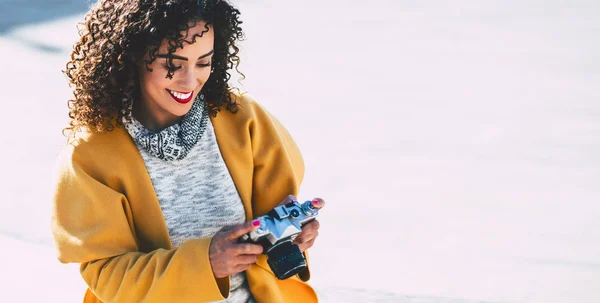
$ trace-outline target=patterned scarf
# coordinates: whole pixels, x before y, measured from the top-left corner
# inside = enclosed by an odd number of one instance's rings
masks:
[[[165,161],[181,160],[185,157],[201,138],[205,131],[208,120],[208,112],[205,106],[203,94],[200,94],[195,100],[189,112],[184,116],[179,124],[172,125],[156,133],[149,131],[136,119],[131,115],[128,120],[124,118],[124,123],[127,130],[136,143],[144,148],[151,154]]]

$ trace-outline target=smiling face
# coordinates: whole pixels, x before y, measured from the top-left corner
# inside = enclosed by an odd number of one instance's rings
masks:
[[[171,54],[172,62],[177,68],[173,75],[172,80],[166,77],[168,71],[167,67],[168,55],[166,40],[161,44],[155,61],[149,66],[153,72],[147,70],[144,61],[150,59],[148,54],[144,57],[138,68],[141,98],[134,103],[132,113],[134,117],[150,130],[157,132],[180,121],[183,116],[191,109],[194,100],[210,76],[211,64],[214,45],[214,31],[210,25],[206,32],[205,22],[199,22],[190,29],[186,40],[191,42],[193,36],[198,35],[194,44],[183,43],[184,47]]]

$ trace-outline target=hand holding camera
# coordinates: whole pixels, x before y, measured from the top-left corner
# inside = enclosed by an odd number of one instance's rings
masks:
[[[247,223],[230,227],[225,227],[214,235],[209,250],[209,256],[212,269],[216,278],[223,278],[245,270],[257,261],[257,256],[262,253],[267,253],[269,265],[277,277],[282,280],[291,277],[306,268],[306,261],[302,253],[313,245],[318,234],[319,223],[316,219],[319,211],[325,204],[324,199],[317,198],[300,204],[295,197],[290,195],[282,203],[267,214]]]
[[[241,242],[260,244],[268,257],[267,261],[272,271],[279,279],[284,280],[298,273],[307,267],[306,261],[302,253],[306,249],[312,246],[318,233],[319,224],[315,219],[318,215],[319,210],[326,204],[322,199],[318,198],[300,204],[294,196],[289,196],[283,204],[276,207],[267,214],[256,219],[260,223],[257,229],[251,231],[240,238]]]
[[[209,250],[209,257],[214,276],[217,278],[223,278],[244,271],[257,261],[257,256],[263,252],[262,246],[255,244],[238,242],[239,237],[258,228],[257,220],[230,227],[225,227],[215,234],[212,239]]]

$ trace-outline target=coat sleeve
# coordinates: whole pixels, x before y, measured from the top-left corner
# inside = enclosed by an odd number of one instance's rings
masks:
[[[126,196],[114,190],[93,177],[95,169],[86,166],[90,159],[83,161],[90,155],[78,155],[75,147],[69,147],[59,155],[56,171],[52,219],[52,230],[60,261],[64,263],[80,263],[82,276],[93,293],[103,302],[163,302],[167,299],[178,302],[201,302],[221,300],[228,296],[229,279],[214,279],[208,255],[211,238],[196,239],[188,241],[176,249],[158,249],[147,253],[139,252],[130,207]]]
[[[297,196],[304,176],[304,163],[299,148],[289,133],[276,117],[271,114],[255,102],[256,122],[251,128],[252,145],[254,160],[253,189],[252,193],[253,209],[255,216],[264,215],[276,206],[290,194]],[[297,275],[301,280],[306,281],[311,277],[308,268]],[[259,259],[259,265],[266,265],[266,260]],[[308,252],[304,252],[305,256],[308,264]]]

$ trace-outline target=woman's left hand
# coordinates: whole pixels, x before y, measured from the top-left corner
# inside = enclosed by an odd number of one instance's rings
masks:
[[[310,222],[303,225],[301,233],[296,237],[293,243],[298,245],[302,253],[313,246],[316,238],[317,238],[320,225],[318,221],[315,219]],[[297,201],[297,198],[293,195],[289,195],[278,205],[284,205],[293,201]],[[317,200],[318,209],[324,206],[325,202],[322,198],[316,198],[312,201]]]
[[[299,246],[301,253],[313,246],[316,239],[318,235],[318,231],[320,226],[319,222],[316,219],[302,226],[302,230],[300,234],[295,238],[294,243]]]

